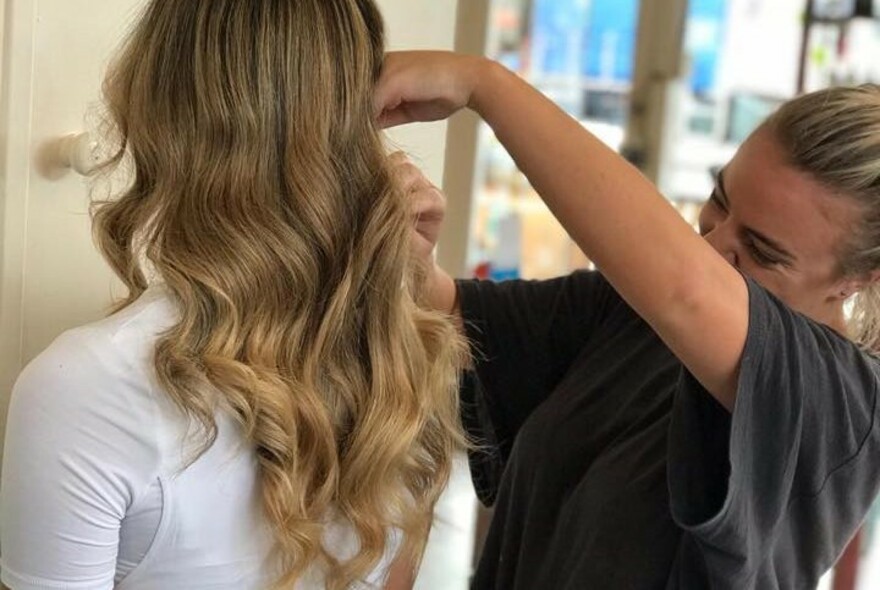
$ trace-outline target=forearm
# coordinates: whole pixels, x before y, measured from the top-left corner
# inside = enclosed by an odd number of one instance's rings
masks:
[[[669,291],[668,299],[673,299],[674,279],[684,261],[703,245],[652,185],[635,169],[537,91],[500,66],[488,66],[470,104],[487,122],[546,203],[578,244],[631,303],[645,312],[665,305],[660,299]],[[639,296],[645,285],[653,285],[648,299],[642,303]],[[638,277],[633,276],[633,269],[639,269]]]
[[[660,193],[642,174],[530,86],[500,66],[484,64],[469,106],[484,118],[561,223],[624,298],[656,331],[713,392],[728,389],[735,373],[747,318],[747,291],[740,275],[692,230]],[[697,326],[716,327],[731,345],[717,354],[706,350],[703,336],[698,339],[691,335]],[[718,360],[723,366],[710,366]]]

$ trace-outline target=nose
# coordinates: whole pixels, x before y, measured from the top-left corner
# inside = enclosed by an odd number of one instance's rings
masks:
[[[740,259],[738,242],[735,229],[728,219],[726,220],[713,224],[709,231],[703,234],[705,240],[734,267],[739,267]]]

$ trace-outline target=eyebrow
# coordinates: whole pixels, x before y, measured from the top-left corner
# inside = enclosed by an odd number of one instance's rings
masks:
[[[792,263],[798,259],[784,247],[774,240],[754,229],[744,226],[743,231],[752,239],[759,242],[766,248],[770,250],[787,264]],[[729,209],[729,199],[724,184],[723,175],[724,169],[719,169],[715,178],[715,183],[716,191],[721,198],[722,204]]]

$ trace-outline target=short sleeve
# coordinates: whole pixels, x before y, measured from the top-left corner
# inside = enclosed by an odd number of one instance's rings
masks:
[[[2,581],[13,590],[61,588],[80,590],[112,589],[114,582],[121,523],[128,509],[155,476],[159,459],[158,446],[152,429],[153,411],[146,399],[124,394],[132,377],[125,366],[115,366],[79,338],[64,335],[23,371],[13,390],[7,425],[0,502]]]
[[[470,455],[472,476],[480,499],[486,504],[493,503],[497,484],[515,438],[522,424],[551,393],[587,342],[615,293],[599,272],[579,271],[565,277],[544,281],[509,281],[498,283],[486,281],[458,281],[457,285],[465,328],[475,361],[474,370],[464,378],[461,392],[462,418],[467,431],[479,448]]]
[[[684,370],[675,402],[670,430],[668,479],[673,517],[680,526],[694,536],[701,549],[711,579],[724,580],[717,587],[745,588],[749,577],[779,549],[786,553],[787,568],[810,580],[832,565],[868,510],[878,487],[878,471],[869,464],[880,450],[875,425],[878,361],[835,332],[793,311],[749,279],[749,330],[741,363],[735,408],[732,416],[713,399],[689,373]]]

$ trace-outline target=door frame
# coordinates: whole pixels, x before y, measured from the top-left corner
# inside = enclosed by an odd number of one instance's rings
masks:
[[[12,386],[22,364],[23,312],[23,297],[27,216],[27,200],[32,163],[31,121],[32,117],[34,47],[36,24],[36,0],[3,0],[0,26],[0,78],[2,82],[0,94],[0,452],[5,434],[5,418]]]

